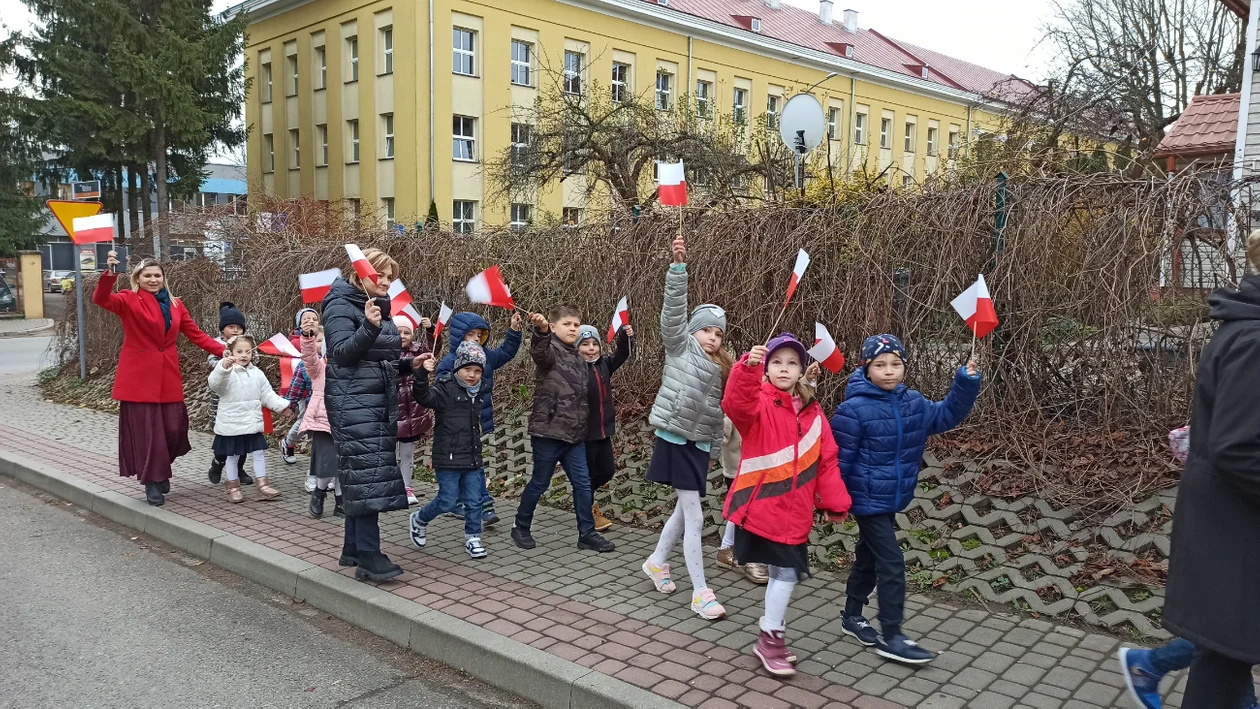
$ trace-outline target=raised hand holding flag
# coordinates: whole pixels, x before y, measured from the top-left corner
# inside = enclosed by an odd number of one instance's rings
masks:
[[[824,325],[816,321],[815,326],[815,335],[816,341],[814,346],[808,350],[808,354],[824,367],[833,373],[839,373],[845,365],[845,357]]]
[[[513,299],[500,271],[499,266],[495,265],[470,279],[466,286],[466,294],[471,302],[512,309],[516,307]]]
[[[628,301],[627,297],[622,297],[619,302],[615,310],[611,325],[607,335],[607,341],[611,342],[615,339],[617,331],[622,327],[629,325]]]

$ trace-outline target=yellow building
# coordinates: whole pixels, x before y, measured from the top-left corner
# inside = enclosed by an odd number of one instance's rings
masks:
[[[587,197],[575,178],[542,188],[535,204],[487,204],[481,163],[513,143],[513,118],[536,99],[540,66],[563,68],[568,90],[634,91],[668,105],[688,93],[691,101],[750,116],[778,113],[793,94],[811,87],[825,108],[833,160],[854,171],[866,166],[908,183],[947,167],[949,160],[994,123],[994,107],[984,98],[996,90],[1027,90],[1023,81],[896,40],[872,29],[859,29],[856,11],[835,18],[832,0],[820,0],[817,13],[769,0],[250,0],[227,11],[250,13],[246,45],[247,71],[252,83],[246,106],[249,180],[275,196],[346,200],[407,224],[424,217],[433,199],[442,220],[459,230],[535,219],[542,212],[580,222]]]

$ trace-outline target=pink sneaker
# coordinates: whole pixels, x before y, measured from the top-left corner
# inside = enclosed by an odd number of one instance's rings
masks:
[[[794,675],[796,671],[789,659],[790,653],[787,648],[783,631],[768,632],[763,629],[755,646],[754,651],[766,670],[773,675],[782,677]]]
[[[406,491],[409,506],[412,505],[416,505],[420,502],[414,493],[413,488],[407,486]]]
[[[693,600],[691,606],[692,610],[706,620],[719,620],[725,618],[726,612],[724,608],[717,600],[714,593],[711,589],[705,588],[693,596]]]
[[[670,576],[670,568],[668,563],[657,566],[650,558],[644,562],[642,570],[653,580],[655,587],[659,592],[668,594],[675,592],[676,587]]]

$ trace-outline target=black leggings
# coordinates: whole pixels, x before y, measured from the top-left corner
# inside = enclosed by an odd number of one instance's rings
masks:
[[[585,445],[587,464],[589,471],[592,492],[599,489],[611,481],[615,473],[615,461],[611,437],[593,441],[586,441]]]
[[[1183,709],[1216,709],[1224,707],[1240,707],[1253,689],[1252,666],[1206,649],[1201,649],[1190,666],[1187,686],[1182,705]]]

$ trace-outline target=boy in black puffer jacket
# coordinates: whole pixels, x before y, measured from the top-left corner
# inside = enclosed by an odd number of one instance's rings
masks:
[[[430,387],[427,373],[414,375],[414,401],[436,412],[433,434],[432,459],[439,486],[435,499],[410,516],[410,537],[417,547],[424,548],[427,541],[427,526],[436,517],[454,510],[457,500],[465,505],[465,548],[471,558],[483,558],[488,554],[481,542],[482,524],[482,508],[479,504],[485,485],[481,437],[481,413],[483,392],[482,377],[486,364],[486,353],[476,342],[467,341],[458,344],[452,374],[444,374]],[[428,372],[434,372],[437,364],[430,352],[416,358]]]
[[[585,444],[587,464],[590,475],[592,494],[611,481],[615,473],[615,458],[612,443],[615,426],[615,414],[611,376],[631,357],[634,340],[633,329],[628,325],[619,328],[616,335],[616,348],[612,356],[604,356],[598,332],[592,325],[582,325],[579,334],[579,354],[588,364],[589,376],[587,392],[588,406],[588,424]],[[592,510],[596,531],[604,531],[612,527],[612,521],[603,516],[597,505],[593,503]]]

